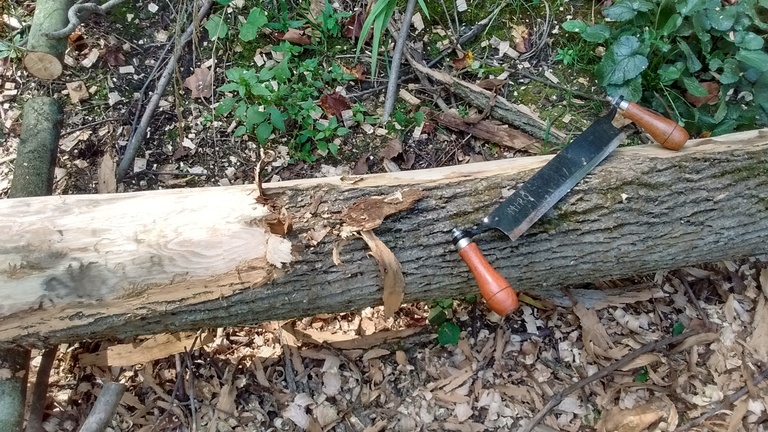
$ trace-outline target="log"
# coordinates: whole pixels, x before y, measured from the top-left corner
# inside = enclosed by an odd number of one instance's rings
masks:
[[[14,175],[9,194],[9,198],[28,197],[50,195],[52,191],[62,116],[62,110],[58,101],[50,97],[33,97],[24,104],[23,119],[23,126],[14,167]]]
[[[353,236],[343,239],[345,209],[368,209],[369,222],[388,212],[370,203],[371,196],[387,196],[393,205],[416,189],[422,197],[386,218],[375,232],[400,261],[405,279],[405,301],[428,300],[474,293],[477,287],[449,241],[451,227],[471,225],[495,207],[507,192],[525,180],[551,157],[544,156],[512,159],[427,170],[350,177],[298,180],[264,185],[269,201],[258,195],[256,185],[143,192],[128,194],[28,198],[0,201],[0,296],[6,300],[0,313],[0,342],[32,345],[156,333],[251,323],[352,310],[381,303],[381,281],[375,260],[367,256],[363,240]],[[690,142],[680,153],[652,145],[618,149],[523,237],[514,242],[499,233],[488,233],[475,239],[497,269],[519,289],[539,298],[562,299],[561,286],[627,276],[768,252],[768,226],[763,222],[768,204],[768,129]],[[575,291],[591,302],[600,301],[602,292]],[[280,231],[290,224],[294,228],[283,237]]]
[[[55,38],[50,38],[48,34],[66,27],[69,23],[68,12],[74,3],[74,0],[38,0],[35,5],[35,11],[27,45],[27,51],[23,63],[28,72],[34,76],[42,79],[53,80],[59,77],[63,71],[64,57],[67,46],[67,36]]]

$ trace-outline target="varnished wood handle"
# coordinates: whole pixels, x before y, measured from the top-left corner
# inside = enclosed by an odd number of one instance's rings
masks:
[[[466,246],[460,247],[459,254],[474,275],[481,293],[490,308],[499,315],[504,316],[512,312],[518,308],[519,304],[517,295],[505,278],[495,270],[485,258],[482,253],[474,242],[469,242]]]
[[[624,116],[646,131],[656,142],[668,149],[677,151],[681,149],[690,138],[688,132],[676,122],[661,115],[653,111],[647,109],[633,102],[628,102],[624,101],[618,106],[622,110]]]

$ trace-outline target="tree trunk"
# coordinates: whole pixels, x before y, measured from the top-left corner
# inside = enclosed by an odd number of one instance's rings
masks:
[[[24,65],[30,74],[41,79],[52,80],[60,76],[63,70],[64,56],[67,46],[67,37],[49,39],[45,34],[63,29],[69,24],[68,12],[74,3],[74,0],[37,0],[36,6],[27,46],[27,53],[24,59]]]
[[[450,242],[450,228],[471,225],[493,209],[505,195],[545,163],[550,157],[529,157],[426,170],[353,177],[299,180],[265,185],[268,202],[258,197],[255,186],[157,191],[117,195],[65,196],[0,201],[0,296],[6,299],[0,320],[0,343],[59,343],[90,338],[117,337],[241,324],[352,310],[381,303],[380,277],[375,260],[367,256],[363,240],[353,236],[342,241],[343,219],[350,221],[346,208],[365,209],[368,224],[390,211],[370,202],[371,196],[386,196],[400,211],[388,217],[374,232],[399,258],[405,278],[405,301],[428,300],[476,292],[476,286]],[[619,149],[583,181],[523,237],[514,242],[499,233],[488,233],[475,239],[490,261],[515,287],[537,297],[560,299],[560,285],[595,281],[768,252],[768,226],[764,222],[768,201],[768,129],[690,142],[682,152],[672,152],[654,145]],[[422,197],[411,206],[398,202],[398,196],[413,197],[404,190],[419,190]],[[280,270],[272,264],[288,261],[288,240],[294,262]],[[283,240],[279,233],[290,217],[293,228]],[[600,302],[602,292],[575,292]]]
[[[9,198],[42,196],[51,194],[53,183],[62,116],[62,110],[60,104],[55,99],[48,97],[34,97],[25,103],[23,115],[23,127],[15,163],[13,180],[9,194]]]

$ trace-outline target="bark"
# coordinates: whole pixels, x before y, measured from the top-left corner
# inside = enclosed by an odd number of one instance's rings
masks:
[[[61,106],[55,99],[48,97],[35,97],[25,103],[23,115],[23,126],[15,163],[13,180],[9,194],[10,198],[50,195],[52,189],[62,116]]]
[[[257,197],[255,186],[174,190],[115,195],[71,196],[0,201],[0,295],[7,300],[0,315],[0,343],[18,342],[30,345],[234,325],[345,311],[381,304],[381,281],[375,260],[367,255],[363,239],[353,236],[342,241],[343,219],[352,220],[346,208],[364,211],[354,221],[375,225],[375,220],[391,213],[374,232],[400,260],[405,280],[405,301],[445,298],[476,292],[476,286],[450,242],[451,227],[473,225],[550,157],[529,157],[437,169],[344,178],[298,180],[265,185],[269,202]],[[516,288],[534,296],[562,301],[561,286],[609,279],[768,252],[768,226],[763,219],[768,206],[768,129],[691,142],[681,152],[672,152],[655,145],[619,149],[583,181],[523,237],[514,242],[497,232],[474,238],[491,262]],[[407,189],[420,191],[421,197],[411,206],[384,209],[370,203],[370,196],[386,196],[397,207],[397,196],[414,197]],[[290,223],[294,228],[285,236],[292,249],[293,262],[280,270],[270,263],[285,260],[284,238],[275,233]],[[588,305],[605,300],[605,292],[574,290]]]
[[[24,417],[26,389],[30,352],[27,348],[15,347],[6,347],[0,350],[0,371],[4,372],[0,380],[0,430],[10,432],[21,431]]]
[[[61,29],[67,26],[69,22],[67,14],[74,3],[74,0],[38,0],[35,5],[35,11],[27,45],[27,53],[24,59],[24,65],[30,74],[41,79],[52,80],[58,78],[63,71],[64,57],[67,46],[67,37],[49,38],[47,34]]]

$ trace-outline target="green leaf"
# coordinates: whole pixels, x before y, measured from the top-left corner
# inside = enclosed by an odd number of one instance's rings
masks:
[[[640,373],[639,373],[635,376],[634,381],[640,383],[644,383],[648,381],[649,377],[649,373],[647,369],[648,368],[642,367]]]
[[[284,132],[286,129],[284,122],[283,115],[280,110],[279,110],[274,106],[269,106],[266,110],[270,116],[270,120],[273,126],[279,130]]]
[[[269,90],[265,88],[263,84],[258,82],[251,82],[249,89],[250,93],[255,96],[261,96],[270,97],[272,94]]]
[[[263,122],[266,118],[267,114],[259,109],[258,105],[252,105],[248,107],[246,115],[246,127],[251,131],[255,125]]]
[[[721,96],[718,108],[714,116],[714,121],[718,123],[722,122],[724,119],[727,113],[727,98],[722,98]]]
[[[683,20],[682,16],[676,13],[675,12],[668,20],[664,26],[661,30],[661,35],[667,36],[671,34],[677,30],[680,26],[682,24]]]
[[[642,84],[641,77],[639,76],[621,85],[609,85],[605,87],[607,94],[614,97],[624,96],[628,101],[639,101],[642,96]]]
[[[262,143],[266,142],[266,141],[272,133],[273,129],[273,125],[268,122],[263,122],[259,124],[256,130],[256,135],[259,142]]]
[[[740,61],[758,70],[763,72],[768,71],[768,54],[761,50],[750,50],[740,49],[736,54],[735,58]]]
[[[289,60],[291,57],[287,55],[278,65],[274,67],[273,72],[274,70],[274,76],[279,82],[283,83],[289,80],[291,76],[291,71],[289,67]]]
[[[434,302],[440,307],[448,310],[453,308],[453,300],[451,299],[439,299]]]
[[[225,84],[218,88],[219,91],[226,92],[230,92],[237,91],[240,96],[243,97],[245,96],[245,87],[238,83],[234,82],[230,83]]]
[[[707,18],[714,29],[724,32],[731,30],[736,19],[738,11],[736,7],[720,7],[716,9],[707,9]]]
[[[701,85],[697,79],[691,76],[684,76],[682,79],[685,87],[691,95],[698,97],[704,97],[708,95],[707,90]]]
[[[683,0],[676,3],[676,8],[679,13],[683,16],[688,16],[696,12],[700,11],[704,6],[707,0]]]
[[[232,98],[224,98],[219,102],[214,111],[215,115],[225,115],[229,113],[234,107],[238,99]]]
[[[756,34],[752,32],[736,32],[735,37],[735,42],[738,47],[750,50],[758,50],[762,49],[764,45],[764,41],[761,37]]]
[[[561,25],[563,29],[569,32],[582,33],[588,28],[587,24],[580,20],[569,20],[562,23]]]
[[[371,44],[372,51],[370,75],[375,77],[379,49],[381,37],[387,25],[396,6],[396,0],[379,0],[374,5],[362,26],[362,31],[358,43],[356,54],[357,58],[368,35],[372,30],[373,34]]]
[[[429,13],[429,12],[426,5],[425,0],[418,0],[418,2],[422,11],[424,12],[426,18],[428,19],[430,18]]]
[[[338,152],[339,148],[337,144],[333,142],[331,142],[330,144],[329,142],[328,148],[332,155],[336,156]]]
[[[259,8],[253,8],[250,12],[245,23],[240,26],[240,32],[239,36],[242,41],[249,41],[255,39],[259,32],[268,22],[265,12]]]
[[[434,326],[438,326],[445,322],[447,318],[447,316],[444,309],[438,306],[431,308],[428,317],[428,322]]]
[[[739,66],[738,61],[732,58],[725,59],[723,66],[723,72],[719,78],[720,83],[725,84],[731,84],[735,83],[739,80],[740,76],[740,70]]]
[[[660,80],[663,85],[669,85],[676,81],[680,77],[684,67],[682,63],[677,63],[673,65],[666,64],[661,66],[658,73]]]
[[[625,0],[603,10],[603,15],[612,20],[621,22],[630,20],[636,16],[638,12],[645,12],[649,11],[653,8],[653,4],[644,0]]]
[[[239,137],[245,135],[245,134],[247,131],[246,126],[242,125],[241,125],[237,127],[233,133],[233,137]]]
[[[351,131],[351,130],[345,127],[339,127],[336,131],[337,136],[344,136],[350,133]]]
[[[685,327],[683,323],[679,321],[677,321],[673,326],[673,330],[672,335],[675,336],[679,335],[683,333],[685,329]]]
[[[678,45],[685,55],[686,59],[686,65],[690,73],[698,72],[702,67],[702,65],[687,43],[683,39],[678,39]]]
[[[460,328],[454,322],[446,321],[439,327],[438,332],[438,343],[442,346],[452,345],[454,346],[458,344],[460,333]]]
[[[221,16],[217,14],[218,15],[211,15],[204,26],[208,32],[209,38],[212,39],[223,38],[227,36],[228,32],[228,26],[223,20]]]
[[[590,42],[602,43],[603,42],[610,37],[611,32],[609,27],[604,24],[597,24],[586,29],[582,34],[582,38]]]
[[[622,36],[613,44],[608,49],[600,63],[595,69],[598,82],[601,86],[614,85],[619,85],[640,75],[648,67],[648,61],[644,54],[639,40],[633,36]]]

